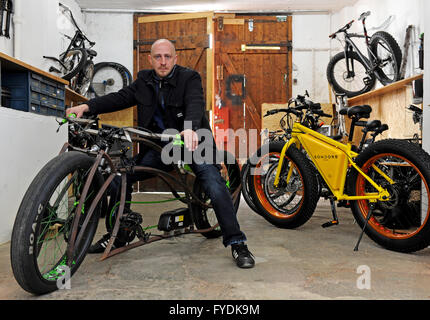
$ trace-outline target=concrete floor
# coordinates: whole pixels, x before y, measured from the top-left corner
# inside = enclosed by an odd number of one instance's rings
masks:
[[[88,255],[78,271],[71,280],[71,289],[58,291],[38,297],[31,295],[20,288],[13,278],[9,257],[9,242],[0,246],[0,300],[61,300],[65,299],[158,300],[227,300],[283,300],[287,299],[310,300],[344,299],[367,300],[390,299],[410,300],[426,300],[430,298],[430,248],[411,254],[403,254],[384,250],[364,235],[359,251],[353,251],[360,232],[348,209],[338,209],[340,224],[327,229],[322,229],[321,224],[328,221],[331,216],[328,202],[321,201],[311,219],[303,226],[295,230],[278,229],[250,210],[242,199],[238,214],[241,226],[248,238],[248,245],[256,258],[256,268],[243,270],[236,267],[232,259],[230,250],[223,247],[220,239],[208,240],[199,234],[186,235],[173,239],[159,241],[133,249],[99,262],[100,255]],[[134,206],[135,210],[144,213],[144,225],[157,224],[159,213],[179,206],[175,202],[154,206]],[[170,198],[170,195],[156,195],[140,194],[134,196],[136,200]],[[360,289],[358,285],[363,276],[361,267],[367,270],[369,289]],[[104,233],[104,223],[100,223],[97,238]]]

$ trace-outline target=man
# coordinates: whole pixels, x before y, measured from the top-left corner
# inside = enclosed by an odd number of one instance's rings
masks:
[[[205,104],[200,75],[195,71],[176,64],[177,58],[174,45],[168,40],[161,39],[154,42],[148,57],[152,70],[143,70],[138,73],[137,80],[127,87],[117,92],[93,99],[84,104],[66,110],[67,115],[74,112],[78,118],[86,112],[93,114],[107,113],[124,109],[137,105],[138,126],[149,129],[154,132],[161,132],[166,129],[176,129],[183,135],[185,147],[192,152],[197,149],[199,142],[198,129],[210,129],[209,123],[205,115]],[[211,163],[194,163],[190,165],[211,200],[223,234],[223,243],[225,247],[231,245],[232,255],[238,267],[245,268],[253,268],[255,262],[245,243],[246,238],[239,225],[230,194],[220,174],[218,165]],[[138,155],[135,159],[136,165],[151,167],[167,171],[168,166],[161,161],[161,155],[151,149]],[[132,184],[136,181],[142,180],[148,177],[143,174],[129,174],[127,178],[127,201],[131,200]],[[103,252],[111,236],[107,234],[89,249],[93,253]],[[115,240],[114,246],[119,247],[126,244]],[[189,128],[183,128],[186,123],[191,124]]]

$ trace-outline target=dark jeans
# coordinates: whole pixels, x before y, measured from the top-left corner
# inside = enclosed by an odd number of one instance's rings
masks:
[[[231,196],[228,190],[217,166],[213,164],[198,164],[194,163],[190,166],[201,184],[205,192],[210,198],[219,224],[223,235],[223,244],[225,246],[246,241],[246,238],[239,225]],[[167,165],[162,162],[160,153],[149,148],[143,155],[138,155],[135,159],[136,166],[142,166],[154,168],[165,171],[172,171],[172,166]],[[136,172],[131,174],[127,174],[127,182],[126,201],[131,201],[132,186],[135,182],[145,180],[154,176],[145,172]],[[113,181],[111,185],[111,195],[119,201],[121,179],[118,175]]]

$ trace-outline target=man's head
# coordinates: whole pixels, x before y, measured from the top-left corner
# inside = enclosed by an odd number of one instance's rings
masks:
[[[151,51],[150,55],[148,56],[149,62],[157,75],[162,78],[168,75],[176,64],[177,58],[175,48],[172,42],[166,39],[159,39],[152,44]]]

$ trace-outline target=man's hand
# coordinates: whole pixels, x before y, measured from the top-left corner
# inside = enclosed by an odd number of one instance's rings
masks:
[[[76,117],[79,118],[83,116],[84,112],[88,112],[89,110],[89,106],[86,104],[82,104],[71,108],[66,109],[66,117],[73,113],[76,114]]]
[[[184,142],[187,149],[191,151],[193,151],[197,148],[199,141],[199,140],[198,136],[196,132],[190,129],[187,129],[183,131],[182,130],[181,134],[184,138]]]

